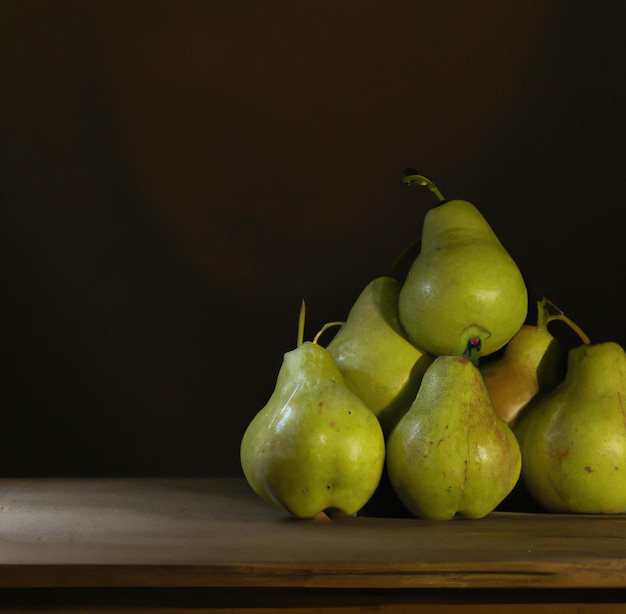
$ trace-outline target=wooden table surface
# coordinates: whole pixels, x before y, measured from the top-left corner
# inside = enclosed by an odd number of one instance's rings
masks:
[[[483,589],[487,590],[582,589],[613,595],[612,602],[621,601],[626,587],[626,516],[594,516],[496,512],[480,520],[427,521],[409,518],[344,517],[330,521],[293,519],[259,499],[242,479],[4,479],[0,481],[0,589],[218,588],[223,590],[244,589],[373,589],[416,590]]]

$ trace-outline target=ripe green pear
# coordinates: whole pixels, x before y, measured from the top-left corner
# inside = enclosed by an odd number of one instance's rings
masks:
[[[519,268],[501,243],[484,217],[474,205],[464,200],[450,200],[431,208],[425,215],[421,240],[421,251],[411,266],[399,295],[399,319],[409,338],[415,345],[434,355],[463,355],[473,340],[480,340],[480,355],[488,355],[503,347],[521,327],[527,317],[528,299],[526,286]]]
[[[383,433],[377,418],[358,397],[347,388],[331,354],[317,343],[305,342],[284,355],[274,391],[267,403],[256,415],[248,426],[241,441],[240,456],[243,472],[252,489],[265,501],[299,518],[311,518],[322,512],[352,515],[359,511],[375,491],[384,468],[385,446]]]
[[[362,400],[378,418],[385,434],[388,434],[397,421],[406,411],[414,399],[425,370],[432,362],[433,357],[409,342],[398,320],[398,299],[401,283],[392,277],[383,276],[375,279],[366,286],[353,305],[346,321],[326,348],[331,354],[344,378],[346,386]]]
[[[595,344],[584,344],[569,350],[567,372],[564,381],[551,391],[536,396],[520,414],[513,428],[520,445],[523,460],[522,479],[530,493],[539,504],[550,511],[607,514],[626,512],[626,355],[621,346],[613,342]]]
[[[426,371],[414,403],[398,423],[387,439],[387,471],[393,488],[408,510],[419,518],[447,520],[454,517],[481,518],[494,510],[511,491],[519,478],[521,461],[519,446],[509,426],[494,410],[478,368],[467,357],[439,356]]]

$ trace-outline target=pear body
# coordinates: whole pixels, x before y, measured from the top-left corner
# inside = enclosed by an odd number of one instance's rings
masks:
[[[564,381],[552,390],[535,397],[520,415],[513,428],[520,444],[523,459],[522,478],[529,492],[539,504],[550,511],[609,514],[626,511],[626,369],[626,356],[622,347],[612,341],[590,345],[582,345],[569,350],[567,372]]]
[[[387,439],[387,470],[393,489],[409,511],[419,518],[447,520],[455,517],[480,518],[492,511],[511,491],[519,478],[521,461],[520,451],[513,432],[492,406],[479,370],[468,358],[452,356],[439,356],[426,371],[414,402]]]
[[[544,328],[525,323],[507,344],[501,357],[491,362],[481,363],[480,369],[493,405],[500,416],[508,423],[512,423],[523,409],[537,393],[553,389],[562,381],[565,370],[565,355],[556,339]]]
[[[470,339],[481,339],[481,355],[487,355],[503,347],[519,329],[526,319],[528,308],[528,298],[526,286],[520,270],[477,208],[465,200],[452,200],[430,209],[424,219],[421,250],[408,272],[399,296],[399,317],[409,339],[417,346],[434,355],[463,355]]]
[[[323,511],[351,515],[359,511],[375,491],[384,468],[385,446],[382,430],[376,417],[357,396],[346,387],[330,353],[318,344],[307,342],[285,354],[273,393],[267,403],[250,422],[241,441],[240,456],[243,472],[252,489],[265,501],[299,518],[311,518]]]
[[[401,283],[392,277],[384,276],[375,279],[366,286],[353,305],[346,321],[326,348],[334,358],[348,388],[358,396],[377,416],[386,435],[406,411],[414,399],[425,370],[434,358],[408,341],[398,319],[398,299]]]

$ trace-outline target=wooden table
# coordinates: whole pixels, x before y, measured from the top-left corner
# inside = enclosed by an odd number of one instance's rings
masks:
[[[329,520],[296,520],[262,502],[241,479],[0,479],[0,612],[209,612],[321,612],[325,614],[435,612],[461,613],[466,612],[626,612],[626,516],[609,517],[496,512],[480,520],[427,521],[410,518],[352,517]]]

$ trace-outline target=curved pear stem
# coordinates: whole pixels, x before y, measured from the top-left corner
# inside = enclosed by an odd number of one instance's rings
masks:
[[[325,324],[317,333],[313,339],[312,343],[316,344],[318,343],[321,336],[325,331],[334,326],[341,326],[345,324],[345,322],[343,321],[333,321],[335,322],[330,322]]]
[[[565,315],[563,311],[545,297],[543,297],[542,300],[537,302],[538,312],[538,317],[537,324],[539,328],[546,328],[549,323],[553,321],[558,320],[565,322],[579,337],[584,344],[590,344],[590,339],[584,332],[578,324]],[[551,313],[550,308],[555,311]]]
[[[304,341],[304,334],[306,310],[306,305],[304,299],[302,299],[299,315],[298,324],[297,347],[300,347]],[[322,334],[329,328],[333,326],[340,326],[346,323],[343,321],[327,322],[317,333],[312,342],[317,344]]]
[[[304,332],[305,322],[306,308],[304,298],[301,303],[301,308],[300,308],[298,324],[297,343],[296,347],[300,347],[304,341]]]
[[[437,197],[440,203],[442,203],[446,200],[443,195],[434,183],[424,176],[417,173],[416,169],[408,168],[403,173],[401,178],[402,184],[409,186],[418,185],[426,187]]]

